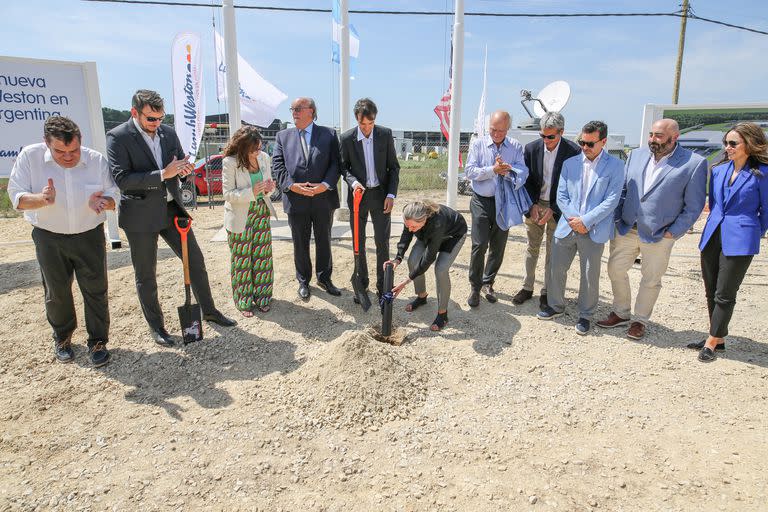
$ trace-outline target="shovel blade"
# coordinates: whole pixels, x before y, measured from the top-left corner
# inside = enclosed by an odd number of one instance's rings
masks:
[[[365,288],[362,284],[362,280],[358,273],[358,266],[356,263],[355,268],[351,281],[355,295],[362,306],[363,310],[367,312],[370,308],[372,304],[367,292]]]
[[[186,344],[202,340],[203,338],[201,311],[197,304],[186,304],[178,307],[178,312],[181,326],[183,343]]]

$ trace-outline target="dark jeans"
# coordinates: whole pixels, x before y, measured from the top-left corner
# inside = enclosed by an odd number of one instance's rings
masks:
[[[743,256],[725,256],[722,251],[720,227],[718,227],[701,253],[701,263],[702,275],[704,282],[710,321],[709,335],[714,337],[723,338],[728,335],[728,326],[733,313],[738,290],[753,259],[753,255]]]
[[[103,224],[93,229],[79,234],[58,234],[35,227],[32,231],[32,237],[34,241],[45,293],[45,305],[47,319],[52,328],[56,340],[64,341],[70,338],[77,325],[76,313],[72,293],[73,275],[76,279],[83,297],[86,328],[88,335],[88,346],[92,347],[99,342],[107,343],[110,320],[108,306],[106,252]]]
[[[164,320],[158,297],[156,273],[158,236],[162,237],[177,256],[181,259],[181,237],[174,223],[174,216],[188,216],[172,203],[168,203],[168,226],[159,232],[136,232],[126,231],[130,249],[132,263],[134,268],[136,288],[143,314],[149,326],[154,329],[164,327]],[[191,288],[204,315],[216,311],[211,292],[203,255],[191,228],[187,235]],[[183,273],[179,266],[179,284],[183,279]],[[183,295],[179,296],[178,304],[182,303]]]
[[[366,235],[366,227],[369,214],[373,225],[374,237],[376,252],[376,289],[382,293],[384,272],[383,265],[389,258],[389,243],[391,231],[391,214],[384,214],[383,210],[387,192],[380,185],[379,187],[366,189],[361,202],[359,212],[359,224],[361,249],[365,247]],[[364,252],[361,261],[361,268],[357,270],[362,277],[364,287],[369,287],[369,275],[367,258]],[[350,224],[354,235],[354,215],[350,215]],[[353,205],[349,204],[350,212],[353,213]]]
[[[470,210],[472,218],[472,231],[471,236],[472,244],[470,261],[469,278],[472,289],[478,290],[484,285],[493,285],[497,274],[503,261],[508,234],[508,230],[501,230],[496,222],[495,197],[484,197],[474,193],[470,202]],[[485,260],[486,250],[489,258]]]

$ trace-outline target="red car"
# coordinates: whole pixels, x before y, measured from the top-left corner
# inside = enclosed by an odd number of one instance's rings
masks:
[[[222,161],[223,155],[217,154],[209,157],[206,164],[206,159],[201,159],[195,162],[194,179],[194,187],[197,197],[208,197],[209,180],[212,195],[222,195],[222,183],[221,179],[222,171]],[[182,199],[185,204],[192,204],[194,199],[190,177],[188,177],[182,188]]]

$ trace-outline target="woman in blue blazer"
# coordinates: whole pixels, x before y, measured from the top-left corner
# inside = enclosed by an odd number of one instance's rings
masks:
[[[726,156],[721,163],[713,168],[710,183],[709,205],[710,211],[700,242],[702,274],[705,286],[710,323],[709,336],[704,341],[688,344],[689,348],[701,349],[697,359],[705,363],[716,359],[715,350],[725,350],[725,338],[736,301],[736,294],[755,254],[759,252],[761,238],[768,228],[768,141],[762,129],[757,124],[744,122],[736,125],[723,138]]]

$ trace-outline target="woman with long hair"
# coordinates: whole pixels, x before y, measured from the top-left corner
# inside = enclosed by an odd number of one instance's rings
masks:
[[[450,297],[451,286],[449,273],[450,267],[458,254],[466,238],[467,224],[462,215],[447,206],[437,204],[427,199],[408,203],[403,209],[404,229],[397,247],[397,256],[388,262],[397,267],[402,260],[414,237],[417,239],[408,258],[409,277],[393,288],[393,293],[396,297],[409,282],[413,281],[417,297],[406,306],[406,311],[413,311],[428,301],[424,274],[431,265],[435,263],[435,270],[438,304],[437,316],[431,326],[432,331],[440,331],[448,323],[447,308]]]
[[[278,218],[268,195],[276,188],[271,176],[270,156],[261,150],[262,138],[258,128],[251,126],[245,126],[236,131],[223,153],[222,188],[225,201],[224,224],[228,234],[228,242],[231,253],[231,280],[235,305],[245,317],[252,317],[254,310],[269,312],[273,285],[273,268],[270,215]]]
[[[701,349],[697,359],[705,363],[716,359],[715,350],[725,350],[725,338],[736,301],[736,295],[754,256],[759,252],[761,238],[768,228],[768,141],[762,129],[754,123],[743,122],[735,125],[723,138],[725,155],[721,163],[713,168],[710,183],[709,205],[710,213],[704,228],[699,246],[701,253],[701,264],[709,315],[709,335],[705,340],[688,344],[688,348]]]

